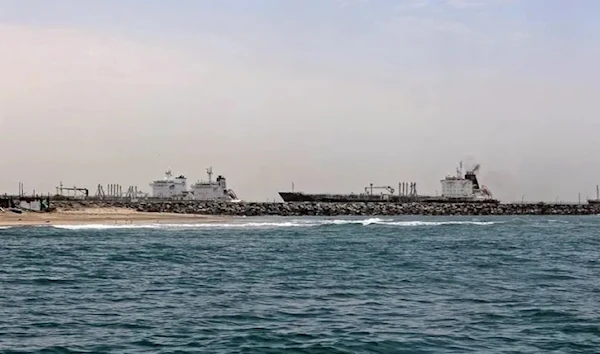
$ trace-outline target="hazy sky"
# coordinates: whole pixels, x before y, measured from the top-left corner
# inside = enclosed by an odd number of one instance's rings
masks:
[[[295,183],[296,189],[311,192],[358,192],[370,183],[396,186],[399,181],[417,181],[420,194],[432,194],[441,188],[439,181],[461,161],[482,163],[480,178],[502,200],[555,200],[575,200],[595,195],[595,185],[600,183],[600,33],[600,0],[237,0],[0,0],[0,190],[14,194],[21,180],[28,191],[52,191],[59,182],[95,189],[98,183],[119,183],[150,191],[149,181],[163,176],[167,167],[194,180],[206,177],[205,168],[212,165],[216,174],[224,174],[239,197],[249,200],[272,199]]]

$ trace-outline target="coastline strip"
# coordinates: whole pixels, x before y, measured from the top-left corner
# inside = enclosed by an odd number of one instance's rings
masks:
[[[141,212],[125,208],[114,208],[116,207],[104,208],[84,208],[66,211],[60,210],[46,213],[30,212],[25,212],[18,214],[8,211],[0,213],[0,227],[15,226],[63,225],[130,225],[153,224],[198,224],[230,221],[233,217],[214,216],[206,215],[151,212]]]

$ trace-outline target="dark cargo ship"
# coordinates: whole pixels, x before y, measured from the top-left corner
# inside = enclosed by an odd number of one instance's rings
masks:
[[[300,192],[279,192],[280,197],[286,202],[396,202],[451,203],[499,203],[499,201],[493,198],[489,189],[484,186],[480,186],[476,174],[481,165],[476,165],[473,169],[469,170],[463,176],[461,163],[454,176],[449,175],[441,181],[442,187],[442,196],[428,196],[418,195],[416,188],[416,183],[399,183],[398,194],[395,193],[395,189],[389,186],[373,186],[373,184],[365,188],[364,193],[338,194],[332,194],[322,193],[312,194]],[[378,194],[374,193],[375,189],[385,191]]]
[[[308,194],[300,192],[279,192],[279,194],[285,202],[380,202],[382,201],[397,202],[401,201],[401,197],[397,195],[380,195],[358,194]]]

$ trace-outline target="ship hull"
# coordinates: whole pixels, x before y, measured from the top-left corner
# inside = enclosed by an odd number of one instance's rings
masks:
[[[384,202],[399,201],[399,196],[383,195],[358,195],[350,194],[346,195],[324,194],[308,194],[296,192],[279,192],[280,197],[286,202]]]
[[[279,192],[280,197],[286,202],[319,202],[323,203],[330,202],[381,202],[404,203],[410,202],[429,203],[499,203],[499,201],[494,199],[478,199],[458,198],[450,199],[446,198],[430,197],[417,196],[417,197],[390,195],[347,194],[309,194],[298,192]]]

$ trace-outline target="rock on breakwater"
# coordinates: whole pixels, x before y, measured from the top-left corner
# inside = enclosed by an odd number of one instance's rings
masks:
[[[92,200],[62,200],[52,202],[52,206],[64,210],[75,210],[85,208],[103,208],[116,207],[132,209],[142,212],[153,212],[190,214],[241,216],[260,216],[267,215],[290,216],[346,216],[409,215],[437,216],[452,215],[462,216],[479,215],[593,215],[600,214],[600,205],[578,204],[497,204],[475,203],[379,203],[375,202],[363,203],[327,203],[309,202],[287,203],[266,203],[244,202],[239,203],[184,201],[124,201]]]

